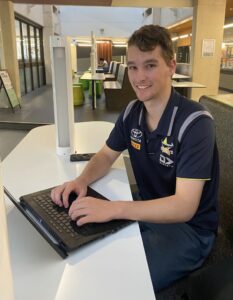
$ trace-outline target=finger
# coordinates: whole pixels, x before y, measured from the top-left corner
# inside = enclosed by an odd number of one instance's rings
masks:
[[[51,198],[54,203],[60,206],[62,206],[63,205],[61,199],[61,195],[63,191],[63,186],[61,186],[54,188],[51,192]]]
[[[70,217],[72,220],[76,220],[80,217],[88,214],[89,213],[89,209],[85,207],[83,207],[72,205],[70,208],[68,213]]]
[[[85,189],[81,190],[80,190],[78,194],[78,198],[76,199],[80,199],[85,197],[87,192],[87,190]]]
[[[68,202],[69,196],[71,191],[69,189],[65,189],[62,194],[62,201],[65,208],[68,208],[69,204],[69,200]]]
[[[86,215],[81,217],[76,221],[76,224],[79,226],[81,226],[88,223],[92,223],[93,221],[90,215]]]

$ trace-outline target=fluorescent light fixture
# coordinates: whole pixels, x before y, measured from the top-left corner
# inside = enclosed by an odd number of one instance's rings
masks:
[[[229,23],[231,24],[227,24],[222,27],[224,28],[229,28],[233,27],[233,23]]]
[[[107,44],[111,42],[107,40],[97,40],[96,43],[107,43]]]
[[[226,42],[222,43],[222,48],[224,48],[226,46],[232,46],[233,44],[233,42]]]
[[[125,47],[126,49],[127,45],[128,44],[116,44],[112,45],[115,47],[119,47],[120,49],[120,47],[124,48]]]
[[[181,39],[186,38],[190,35],[186,34],[183,34],[185,35],[180,35],[179,38]]]
[[[80,39],[76,39],[76,43],[77,45],[84,44],[91,44],[91,40],[87,39],[82,39],[84,40]]]
[[[90,47],[93,46],[89,43],[78,43],[78,46],[81,47]]]
[[[173,37],[172,40],[173,41],[175,41],[179,39],[178,35],[177,37]]]
[[[175,27],[183,24],[189,21],[192,21],[193,17],[191,17],[193,16],[189,17],[183,20],[169,26],[167,26],[167,29],[171,29]]]
[[[113,41],[113,46],[116,47],[127,47],[127,43],[123,41]]]

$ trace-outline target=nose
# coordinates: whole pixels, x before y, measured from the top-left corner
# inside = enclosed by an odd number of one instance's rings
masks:
[[[138,69],[135,75],[135,81],[138,82],[144,82],[146,79],[146,74],[143,68],[138,68]]]

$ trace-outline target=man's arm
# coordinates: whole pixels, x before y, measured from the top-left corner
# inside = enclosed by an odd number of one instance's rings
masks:
[[[119,156],[121,152],[115,151],[110,149],[106,144],[101,150],[92,157],[83,171],[80,176],[73,180],[65,183],[59,186],[52,190],[51,195],[52,200],[58,205],[68,207],[68,200],[70,192],[74,192],[78,195],[78,199],[84,197],[86,194],[88,185],[106,175],[110,168],[114,162]]]
[[[88,185],[99,179],[108,173],[109,170],[112,165],[119,156],[121,152],[118,152],[111,149],[106,145],[96,154],[93,157],[87,165],[80,176],[77,178],[84,180],[86,183]]]
[[[172,223],[187,222],[193,217],[196,212],[199,205],[200,200],[205,180],[198,180],[177,178],[176,186],[176,190],[175,194],[167,197],[146,201],[136,201],[134,205],[129,210],[122,202],[122,206],[119,211],[122,218],[129,218],[134,220],[151,222],[162,223]]]
[[[174,195],[158,199],[154,199],[145,201],[114,201],[110,202],[100,201],[97,199],[90,197],[84,197],[73,203],[70,209],[69,213],[72,219],[77,221],[78,226],[90,222],[104,222],[113,219],[127,219],[141,221],[160,223],[173,223],[186,222],[190,220],[196,212],[199,204],[205,180],[198,180],[177,178],[176,191]]]

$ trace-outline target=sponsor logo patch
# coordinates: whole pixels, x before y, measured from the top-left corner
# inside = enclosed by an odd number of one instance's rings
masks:
[[[165,166],[168,167],[172,167],[174,166],[174,162],[171,157],[172,155],[173,157],[173,150],[174,144],[168,142],[167,137],[165,137],[161,142],[161,148],[160,146],[161,151],[159,159],[160,164]]]
[[[142,149],[141,148],[142,137],[143,135],[142,131],[136,128],[134,128],[131,130],[131,134],[130,139],[131,137],[131,143],[132,147],[138,150]]]
[[[141,148],[141,144],[139,144],[131,140],[131,144],[135,149],[140,150]]]

